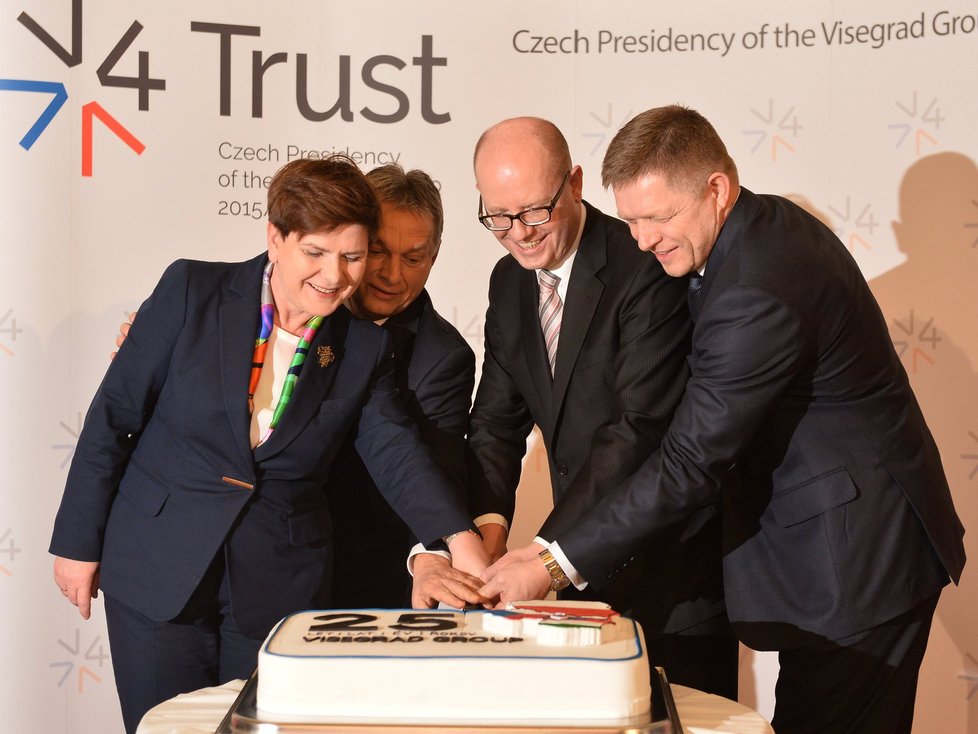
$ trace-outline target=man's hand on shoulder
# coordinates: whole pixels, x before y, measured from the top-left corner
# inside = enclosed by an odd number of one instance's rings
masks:
[[[121,348],[123,343],[128,336],[130,328],[136,317],[136,311],[129,313],[128,320],[119,325],[119,333],[116,338],[115,341],[117,348]],[[118,351],[110,353],[110,359],[114,359]]]

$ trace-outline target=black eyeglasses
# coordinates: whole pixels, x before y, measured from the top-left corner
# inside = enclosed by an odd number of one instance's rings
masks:
[[[518,219],[524,224],[530,226],[538,226],[551,221],[552,213],[568,179],[570,170],[563,177],[560,186],[548,205],[540,207],[532,207],[511,215],[503,213],[495,214],[485,214],[483,201],[480,195],[478,214],[479,221],[490,231],[505,231],[511,228],[514,220]]]

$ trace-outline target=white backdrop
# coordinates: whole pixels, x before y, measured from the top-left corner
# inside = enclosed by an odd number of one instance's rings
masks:
[[[873,8],[855,0],[672,3],[498,0],[482,6],[439,0],[328,2],[323,0],[133,3],[72,0],[1,0],[0,8],[0,159],[3,265],[0,269],[0,608],[0,726],[5,731],[106,732],[120,729],[100,603],[87,624],[61,598],[51,580],[47,543],[80,422],[103,373],[117,325],[147,295],[165,266],[176,257],[241,260],[262,249],[264,185],[275,169],[301,150],[360,154],[366,169],[391,159],[428,170],[442,185],[447,216],[444,246],[429,285],[437,308],[460,328],[480,356],[488,273],[502,250],[477,221],[470,152],[480,131],[504,117],[535,113],[561,126],[585,172],[585,197],[613,214],[613,201],[599,186],[599,166],[608,139],[634,112],[675,101],[698,108],[716,125],[753,191],[792,194],[834,226],[871,281],[941,448],[960,514],[968,527],[978,518],[978,189],[975,74],[978,4],[964,0],[892,0]],[[920,684],[916,730],[978,733],[978,587],[969,566],[961,588],[946,591],[938,611]],[[547,506],[546,464],[539,446],[531,445],[521,500],[523,538]],[[776,661],[744,653],[741,698],[769,715]],[[974,533],[965,540],[977,558]]]

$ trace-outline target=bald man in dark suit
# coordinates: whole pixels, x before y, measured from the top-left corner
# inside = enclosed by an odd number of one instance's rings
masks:
[[[495,511],[511,519],[527,437],[535,423],[539,426],[547,452],[555,508],[540,533],[558,533],[586,517],[597,502],[635,470],[658,445],[684,389],[690,330],[683,285],[668,277],[654,258],[638,250],[625,225],[582,200],[583,170],[572,163],[566,141],[553,123],[535,118],[515,118],[487,129],[477,145],[474,162],[483,222],[509,254],[498,261],[490,279],[484,363],[470,421],[470,491],[475,516]],[[737,696],[737,646],[729,632],[722,602],[718,509],[708,503],[690,521],[661,538],[636,548],[626,569],[599,591],[553,586],[563,598],[601,600],[642,623],[652,664],[664,667],[671,681],[733,698]],[[540,305],[546,277],[559,279],[548,306]],[[559,317],[552,317],[554,298],[560,301]]]

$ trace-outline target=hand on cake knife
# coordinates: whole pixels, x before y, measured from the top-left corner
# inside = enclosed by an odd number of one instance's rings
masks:
[[[535,542],[526,547],[511,551],[483,572],[482,578],[486,583],[479,591],[484,596],[490,599],[498,598],[497,607],[504,607],[509,601],[525,601],[545,598],[551,587],[552,577],[539,555],[545,548]]]
[[[489,600],[477,592],[482,584],[482,579],[452,568],[447,558],[431,554],[420,554],[413,559],[413,576],[412,605],[416,608],[434,608],[439,602],[454,608],[462,608],[473,605],[481,605]]]

